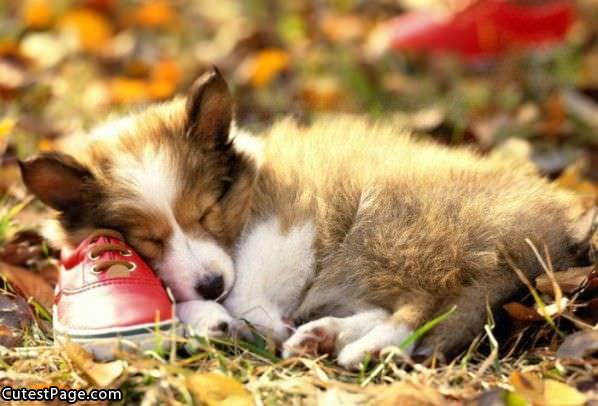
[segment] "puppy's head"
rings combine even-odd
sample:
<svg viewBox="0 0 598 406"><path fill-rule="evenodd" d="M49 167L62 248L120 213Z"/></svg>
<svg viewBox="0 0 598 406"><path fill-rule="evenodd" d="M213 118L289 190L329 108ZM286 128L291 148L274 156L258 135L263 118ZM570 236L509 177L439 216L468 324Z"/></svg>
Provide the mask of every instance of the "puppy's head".
<svg viewBox="0 0 598 406"><path fill-rule="evenodd" d="M89 146L75 157L61 153L45 153L21 163L22 177L28 189L44 203L58 211L57 219L65 242L74 247L95 228L113 228L123 233L128 241L153 267L157 273L172 290L178 302L197 298L215 299L221 296L232 286L234 274L230 251L246 217L256 170L251 159L236 150L230 136L232 117L232 103L227 84L216 69L197 79L186 97L152 107L140 113L99 128Z"/></svg>

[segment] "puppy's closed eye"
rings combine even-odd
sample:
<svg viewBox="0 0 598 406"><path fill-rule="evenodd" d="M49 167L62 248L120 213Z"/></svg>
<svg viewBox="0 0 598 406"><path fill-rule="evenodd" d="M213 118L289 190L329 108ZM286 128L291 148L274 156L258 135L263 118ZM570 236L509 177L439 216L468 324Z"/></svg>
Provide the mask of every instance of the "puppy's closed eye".
<svg viewBox="0 0 598 406"><path fill-rule="evenodd" d="M131 237L130 239L131 243L144 258L151 260L155 260L161 257L164 246L164 240L160 238L154 237Z"/></svg>

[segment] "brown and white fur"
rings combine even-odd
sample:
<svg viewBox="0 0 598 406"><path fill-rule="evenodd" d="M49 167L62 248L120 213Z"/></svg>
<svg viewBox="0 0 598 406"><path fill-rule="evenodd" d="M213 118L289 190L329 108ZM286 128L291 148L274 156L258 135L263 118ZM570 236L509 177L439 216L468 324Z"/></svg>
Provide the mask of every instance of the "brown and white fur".
<svg viewBox="0 0 598 406"><path fill-rule="evenodd" d="M451 149L417 141L395 128L346 117L321 121L305 129L289 119L277 123L259 139L236 129L232 122L232 101L225 82L216 70L201 76L185 98L162 104L100 128L88 147L74 157L60 153L45 153L21 164L26 186L45 203L57 210L64 243L75 245L95 227L116 228L149 261L177 298L180 318L209 334L220 334L243 318L282 343L285 356L311 351L333 353L342 365L355 368L365 355L402 342L411 332L434 316L456 305L456 312L423 339L422 348L455 352L483 329L487 302L494 309L522 286L510 265L514 264L532 279L542 271L525 239L540 247L547 246L556 269L571 267L585 250L592 218L575 197L540 178L529 164L492 157L483 158L465 149ZM291 334L287 319L308 321ZM214 288L214 278L223 277L222 289ZM211 300L219 296L225 307Z"/></svg>

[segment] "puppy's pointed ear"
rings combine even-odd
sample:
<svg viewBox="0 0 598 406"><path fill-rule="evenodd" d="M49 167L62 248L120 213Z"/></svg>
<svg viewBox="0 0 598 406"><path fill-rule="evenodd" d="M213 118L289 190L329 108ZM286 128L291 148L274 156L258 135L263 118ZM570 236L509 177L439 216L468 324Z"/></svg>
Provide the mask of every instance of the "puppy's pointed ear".
<svg viewBox="0 0 598 406"><path fill-rule="evenodd" d="M19 161L22 178L29 191L47 205L62 212L78 211L84 202L84 187L94 180L93 176L88 169L79 163L71 156L56 152L41 154L25 161Z"/></svg>
<svg viewBox="0 0 598 406"><path fill-rule="evenodd" d="M232 98L227 84L219 71L215 67L210 71L205 73L194 82L187 96L186 107L186 129L188 136L193 137L206 145L217 148L224 147L229 144L229 133L233 115Z"/></svg>

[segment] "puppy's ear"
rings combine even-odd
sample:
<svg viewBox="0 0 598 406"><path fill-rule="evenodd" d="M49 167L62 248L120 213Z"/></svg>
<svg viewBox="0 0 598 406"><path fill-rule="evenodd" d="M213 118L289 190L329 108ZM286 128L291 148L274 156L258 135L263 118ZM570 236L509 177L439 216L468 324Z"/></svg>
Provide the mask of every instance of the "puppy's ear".
<svg viewBox="0 0 598 406"><path fill-rule="evenodd" d="M229 144L229 133L233 115L232 98L227 84L219 71L215 67L210 71L205 73L194 82L187 96L186 107L186 129L188 136L193 137L206 145L217 149L224 148Z"/></svg>
<svg viewBox="0 0 598 406"><path fill-rule="evenodd" d="M56 152L50 152L41 154L25 161L19 161L22 178L29 191L47 205L62 212L79 211L81 206L84 202L84 187L94 180L93 176L88 169L79 163L71 156Z"/></svg>

